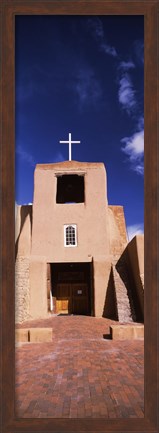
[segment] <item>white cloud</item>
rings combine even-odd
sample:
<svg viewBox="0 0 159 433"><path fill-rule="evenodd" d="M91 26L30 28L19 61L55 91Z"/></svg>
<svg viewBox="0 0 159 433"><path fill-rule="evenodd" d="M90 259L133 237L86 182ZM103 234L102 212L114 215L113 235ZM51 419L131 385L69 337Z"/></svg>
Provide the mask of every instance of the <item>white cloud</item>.
<svg viewBox="0 0 159 433"><path fill-rule="evenodd" d="M80 70L78 74L76 83L74 86L74 90L78 98L79 104L81 109L82 107L92 105L96 107L97 102L100 100L102 94L100 85L98 81L94 75L94 73L91 69L85 68Z"/></svg>
<svg viewBox="0 0 159 433"><path fill-rule="evenodd" d="M135 160L139 157L143 155L144 151L144 130L142 130L135 133L130 137L126 137L121 140L121 142L125 143L125 147L122 148L123 151L127 154L128 154L131 160Z"/></svg>
<svg viewBox="0 0 159 433"><path fill-rule="evenodd" d="M124 61L121 61L119 65L119 69L123 70L124 71L128 71L129 69L133 69L135 68L135 64L131 61L126 61L128 62Z"/></svg>
<svg viewBox="0 0 159 433"><path fill-rule="evenodd" d="M52 160L52 162L56 163L61 162L63 162L65 160L62 153L60 152L58 152L54 157ZM65 143L64 146L66 146Z"/></svg>
<svg viewBox="0 0 159 433"><path fill-rule="evenodd" d="M122 106L127 112L129 114L133 111L135 106L136 106L135 91L130 77L129 74L126 73L120 78L119 83L119 89L118 94L119 102Z"/></svg>
<svg viewBox="0 0 159 433"><path fill-rule="evenodd" d="M103 26L101 20L97 17L92 17L94 18L89 18L88 21L88 28L96 39L99 40L97 39L102 39L104 37L104 33Z"/></svg>
<svg viewBox="0 0 159 433"><path fill-rule="evenodd" d="M144 156L144 131L143 129L140 131L138 131L134 133L131 137L125 137L120 141L125 144L122 147L122 151L126 154L128 155L130 163L131 163L131 169L133 169L138 174L143 175L144 173L144 164L143 160Z"/></svg>
<svg viewBox="0 0 159 433"><path fill-rule="evenodd" d="M142 115L138 120L138 130L143 130L144 128L144 118Z"/></svg>
<svg viewBox="0 0 159 433"><path fill-rule="evenodd" d="M19 145L18 145L16 149L16 152L19 156L21 160L28 163L29 165L34 166L35 166L35 161L31 153L30 153L26 151Z"/></svg>
<svg viewBox="0 0 159 433"><path fill-rule="evenodd" d="M136 40L134 43L134 50L136 57L137 60L139 64L143 65L144 61L144 44L143 40Z"/></svg>
<svg viewBox="0 0 159 433"><path fill-rule="evenodd" d="M28 202L24 203L21 203L20 207L21 206L30 206L34 204L31 202L28 203Z"/></svg>
<svg viewBox="0 0 159 433"><path fill-rule="evenodd" d="M135 236L139 234L143 234L144 232L144 225L142 224L135 224L127 227L127 232L129 241Z"/></svg>
<svg viewBox="0 0 159 433"><path fill-rule="evenodd" d="M117 53L115 48L106 42L105 38L102 21L98 17L94 17L90 19L88 19L88 28L91 32L94 38L97 40L98 44L100 50L105 52L107 54L114 57L117 57Z"/></svg>
<svg viewBox="0 0 159 433"><path fill-rule="evenodd" d="M102 46L100 47L102 51L106 52L105 53L114 57L117 57L117 53L115 48L114 47L107 44L108 43L104 43L100 45Z"/></svg>
<svg viewBox="0 0 159 433"><path fill-rule="evenodd" d="M143 175L144 175L144 165L142 164L137 164L137 165L133 167L133 170L137 172L138 174Z"/></svg>

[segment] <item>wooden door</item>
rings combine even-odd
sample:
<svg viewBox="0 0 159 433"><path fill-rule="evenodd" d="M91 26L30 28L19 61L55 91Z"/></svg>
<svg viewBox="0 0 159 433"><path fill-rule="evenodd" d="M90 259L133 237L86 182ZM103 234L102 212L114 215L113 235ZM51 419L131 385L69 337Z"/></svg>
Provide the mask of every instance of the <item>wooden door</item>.
<svg viewBox="0 0 159 433"><path fill-rule="evenodd" d="M72 284L72 312L73 314L86 315L89 313L89 308L88 289L88 285L83 283L78 283L80 284L75 283L77 284Z"/></svg>
<svg viewBox="0 0 159 433"><path fill-rule="evenodd" d="M70 312L69 310L70 308L70 284L57 284L57 289L56 287L57 292L56 301L56 313L61 314L59 313L64 313L66 314Z"/></svg>
<svg viewBox="0 0 159 433"><path fill-rule="evenodd" d="M89 314L89 302L88 289L88 285L83 283L74 283L68 284L62 283L64 284L57 284L56 307L56 313L61 314L63 313L68 314L66 313L81 315L85 315Z"/></svg>

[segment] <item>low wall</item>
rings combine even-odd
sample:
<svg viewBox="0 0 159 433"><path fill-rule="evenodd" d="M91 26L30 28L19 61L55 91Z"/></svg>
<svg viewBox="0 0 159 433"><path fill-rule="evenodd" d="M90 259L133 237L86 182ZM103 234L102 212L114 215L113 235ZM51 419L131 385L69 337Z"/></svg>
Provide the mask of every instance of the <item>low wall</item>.
<svg viewBox="0 0 159 433"><path fill-rule="evenodd" d="M144 325L138 325L134 324L136 325L114 325L110 326L110 331L111 339L116 340L129 340L140 339L144 339Z"/></svg>
<svg viewBox="0 0 159 433"><path fill-rule="evenodd" d="M48 312L47 291L47 263L44 261L39 257L35 259L31 258L30 263L30 318L33 319L37 319L44 318L48 317Z"/></svg>

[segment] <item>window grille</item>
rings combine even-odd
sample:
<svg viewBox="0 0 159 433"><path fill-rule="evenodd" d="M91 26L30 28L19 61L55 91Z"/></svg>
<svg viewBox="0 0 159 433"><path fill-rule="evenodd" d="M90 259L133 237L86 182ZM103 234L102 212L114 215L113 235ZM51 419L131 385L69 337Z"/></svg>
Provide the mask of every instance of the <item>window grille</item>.
<svg viewBox="0 0 159 433"><path fill-rule="evenodd" d="M66 247L72 247L77 246L77 230L76 225L68 225L66 226L65 224L64 229L64 243Z"/></svg>

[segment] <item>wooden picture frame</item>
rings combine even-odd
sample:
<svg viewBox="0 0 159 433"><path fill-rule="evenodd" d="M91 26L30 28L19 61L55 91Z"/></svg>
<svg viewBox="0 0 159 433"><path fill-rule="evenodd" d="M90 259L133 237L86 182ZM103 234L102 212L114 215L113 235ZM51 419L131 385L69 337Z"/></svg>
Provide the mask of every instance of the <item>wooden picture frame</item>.
<svg viewBox="0 0 159 433"><path fill-rule="evenodd" d="M158 185L157 180L157 123L159 119L157 107L157 55L157 18L159 7L158 0L79 0L2 0L1 6L2 50L2 113L1 117L2 129L1 158L2 206L2 217L1 221L2 231L2 247L1 252L2 274L2 313L1 317L2 343L2 433L33 432L82 432L86 431L93 432L157 432L159 427L157 400L158 391L157 378L157 323L158 299L157 295L158 251L157 226L159 218L157 206ZM14 218L15 214L14 183L14 162L15 156L14 143L14 27L16 14L101 15L144 15L145 30L145 319L145 360L144 364L145 380L145 399L144 403L145 413L144 418L136 419L34 419L16 418L14 412L14 395L15 391L14 374L15 331L14 326L14 280L15 276L14 257Z"/></svg>

